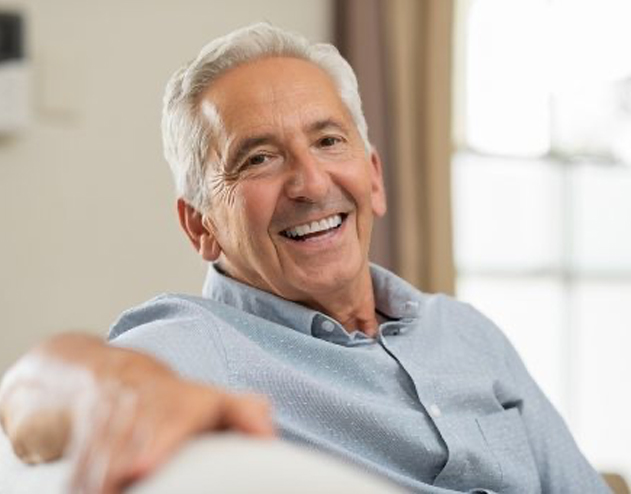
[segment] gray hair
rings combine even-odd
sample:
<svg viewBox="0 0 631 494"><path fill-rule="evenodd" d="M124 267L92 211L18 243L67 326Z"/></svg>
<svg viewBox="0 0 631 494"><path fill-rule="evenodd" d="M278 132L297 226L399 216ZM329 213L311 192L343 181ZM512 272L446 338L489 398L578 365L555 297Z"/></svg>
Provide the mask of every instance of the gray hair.
<svg viewBox="0 0 631 494"><path fill-rule="evenodd" d="M164 154L173 174L177 195L199 211L206 211L211 205L211 192L206 179L212 144L216 144L222 132L220 115L210 119L202 114L200 97L214 81L227 71L237 66L263 58L282 56L302 59L316 64L331 77L358 130L368 154L371 148L367 133L367 125L364 117L355 74L348 63L333 45L324 43L311 43L304 37L275 27L265 23L258 23L234 31L207 44L195 59L175 72L167 84L163 102L162 130Z"/></svg>

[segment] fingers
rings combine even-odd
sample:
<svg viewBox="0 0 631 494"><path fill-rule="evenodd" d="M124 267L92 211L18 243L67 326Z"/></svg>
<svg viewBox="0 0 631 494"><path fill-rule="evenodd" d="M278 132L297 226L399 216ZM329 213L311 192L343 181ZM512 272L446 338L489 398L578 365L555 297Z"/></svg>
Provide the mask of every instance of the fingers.
<svg viewBox="0 0 631 494"><path fill-rule="evenodd" d="M150 473L171 456L178 447L190 437L201 432L230 429L260 437L271 437L275 433L268 402L260 397L234 394L180 379L167 366L148 356L127 350L107 348L99 343L70 336L51 342L47 350L62 361L48 358L45 353L37 353L25 359L0 386L0 418L9 435L19 429L16 425L19 421L30 426L19 430L24 434L10 438L18 454L29 461L43 461L61 456L71 436L71 447L67 450L73 467L69 491L76 494L83 493L117 494L130 483ZM45 446L56 445L56 450L48 453Z"/></svg>
<svg viewBox="0 0 631 494"><path fill-rule="evenodd" d="M88 373L83 370L49 358L39 352L32 352L19 360L5 374L0 385L0 413L3 427L17 456L27 463L37 463L56 460L62 456L70 437L71 407L72 397L81 394L92 387L92 380Z"/></svg>
<svg viewBox="0 0 631 494"><path fill-rule="evenodd" d="M159 424L153 424L152 428L160 433L153 433L138 455L135 462L131 463L127 474L130 479L142 478L154 470L165 461L189 438L201 432L218 431L229 429L260 437L274 437L275 431L271 415L271 408L267 400L259 396L234 395L217 389L181 381L180 388L177 393L168 392L174 396L179 396L178 402L180 406L176 413L169 415L165 414Z"/></svg>
<svg viewBox="0 0 631 494"><path fill-rule="evenodd" d="M76 429L72 456L74 465L74 471L69 490L74 494L94 493L115 494L134 481L147 475L169 458L182 443L195 434L206 431L232 429L260 437L272 437L274 433L269 404L263 398L252 396L237 396L216 389L187 382L170 376L145 388L133 389L113 385L97 394L91 407L84 407L83 416L75 421L83 424Z"/></svg>
<svg viewBox="0 0 631 494"><path fill-rule="evenodd" d="M12 444L14 452L22 461L32 464L55 460L61 456L69 438L70 420L68 411L59 401L45 399L42 387L32 382L27 382L4 390L1 407L2 423L3 428Z"/></svg>
<svg viewBox="0 0 631 494"><path fill-rule="evenodd" d="M18 426L12 428L7 432L15 453L24 462L34 464L51 461L60 458L70 435L70 417L67 411L58 409L48 410L44 409L30 415L21 421Z"/></svg>
<svg viewBox="0 0 631 494"><path fill-rule="evenodd" d="M275 429L272 418L271 411L271 407L267 399L254 395L245 395L241 396L231 395L227 395L223 417L223 428L230 429L234 429L244 433L265 438L266 437L275 437Z"/></svg>
<svg viewBox="0 0 631 494"><path fill-rule="evenodd" d="M71 493L93 493L106 492L106 486L114 480L118 481L122 474L115 469L128 457L134 453L139 441L135 440L133 427L137 420L137 396L132 390L116 385L109 384L90 400L82 404L76 412L73 443L70 455L75 468L68 488Z"/></svg>
<svg viewBox="0 0 631 494"><path fill-rule="evenodd" d="M6 414L7 416L7 411L5 408L4 403L0 398L0 426L4 432L8 434L7 423Z"/></svg>

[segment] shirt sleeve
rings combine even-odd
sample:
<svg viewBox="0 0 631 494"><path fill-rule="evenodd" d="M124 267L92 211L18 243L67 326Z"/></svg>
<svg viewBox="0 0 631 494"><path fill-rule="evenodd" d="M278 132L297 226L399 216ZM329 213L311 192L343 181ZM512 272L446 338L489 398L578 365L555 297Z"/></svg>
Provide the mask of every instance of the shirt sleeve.
<svg viewBox="0 0 631 494"><path fill-rule="evenodd" d="M607 493L611 492L603 480L582 454L562 418L530 375L517 352L505 336L500 332L504 347L505 362L518 397L518 405L539 473L543 493Z"/></svg>

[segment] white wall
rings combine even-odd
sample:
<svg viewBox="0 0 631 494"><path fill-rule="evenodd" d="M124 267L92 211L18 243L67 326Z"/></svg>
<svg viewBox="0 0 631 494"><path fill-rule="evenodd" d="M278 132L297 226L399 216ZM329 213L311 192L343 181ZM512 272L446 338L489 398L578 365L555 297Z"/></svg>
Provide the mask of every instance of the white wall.
<svg viewBox="0 0 631 494"><path fill-rule="evenodd" d="M298 31L315 40L330 40L332 29L332 8L329 0L160 0L15 0L11 2L0 0L0 9L14 7L26 13L28 50L32 61L34 118L28 130L9 138L0 136L0 373L26 349L46 335L69 328L103 333L122 310L165 290L198 293L205 270L177 226L170 173L161 153L159 125L162 90L169 75L210 39L251 21L264 20Z"/></svg>

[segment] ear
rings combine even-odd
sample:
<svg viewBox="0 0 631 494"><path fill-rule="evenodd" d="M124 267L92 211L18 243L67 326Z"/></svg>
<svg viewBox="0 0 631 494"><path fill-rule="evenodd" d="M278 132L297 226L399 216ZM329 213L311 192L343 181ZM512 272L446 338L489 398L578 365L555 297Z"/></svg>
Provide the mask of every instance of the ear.
<svg viewBox="0 0 631 494"><path fill-rule="evenodd" d="M177 201L177 207L180 224L186 234L195 248L204 260L211 262L216 261L219 257L221 253L221 248L215 236L213 226L209 219L179 197Z"/></svg>
<svg viewBox="0 0 631 494"><path fill-rule="evenodd" d="M371 175L371 199L373 214L377 217L382 217L386 213L387 207L385 189L383 179L383 172L381 160L376 148L372 147L370 157L371 167L370 171Z"/></svg>

